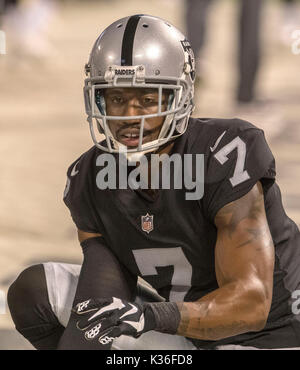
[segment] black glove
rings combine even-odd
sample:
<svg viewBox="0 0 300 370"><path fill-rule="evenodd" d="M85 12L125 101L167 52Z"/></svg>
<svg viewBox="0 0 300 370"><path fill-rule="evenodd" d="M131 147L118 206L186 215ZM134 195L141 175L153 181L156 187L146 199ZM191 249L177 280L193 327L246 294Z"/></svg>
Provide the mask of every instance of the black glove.
<svg viewBox="0 0 300 370"><path fill-rule="evenodd" d="M84 335L87 341L97 338L102 345L107 345L111 343L113 339L122 335L127 335L137 338L147 331L154 330L156 325L154 315L152 309L147 304L143 305L135 303L131 303L114 297L110 298L100 299L91 299L78 304L72 311L78 315L77 328L85 332Z"/></svg>

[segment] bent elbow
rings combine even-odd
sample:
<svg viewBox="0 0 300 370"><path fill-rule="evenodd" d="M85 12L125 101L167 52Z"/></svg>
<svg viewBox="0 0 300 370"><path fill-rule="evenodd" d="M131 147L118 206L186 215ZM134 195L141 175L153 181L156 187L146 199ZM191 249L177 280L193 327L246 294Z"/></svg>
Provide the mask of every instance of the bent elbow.
<svg viewBox="0 0 300 370"><path fill-rule="evenodd" d="M272 288L270 285L269 287L264 284L260 282L256 282L256 285L254 289L249 290L248 294L250 313L251 330L257 332L258 332L264 329L266 325L268 319L271 306L272 298Z"/></svg>
<svg viewBox="0 0 300 370"><path fill-rule="evenodd" d="M257 318L253 324L253 326L252 331L257 332L261 331L265 328L267 321L267 317L263 318L263 317L261 318Z"/></svg>
<svg viewBox="0 0 300 370"><path fill-rule="evenodd" d="M253 310L251 324L251 330L257 332L258 332L264 329L266 325L268 319L270 308L270 304L268 300L266 300L256 305L255 309Z"/></svg>
<svg viewBox="0 0 300 370"><path fill-rule="evenodd" d="M269 310L265 309L267 308L262 308L261 311L262 311L261 313L257 315L254 325L254 331L258 332L264 329L266 325L268 318Z"/></svg>

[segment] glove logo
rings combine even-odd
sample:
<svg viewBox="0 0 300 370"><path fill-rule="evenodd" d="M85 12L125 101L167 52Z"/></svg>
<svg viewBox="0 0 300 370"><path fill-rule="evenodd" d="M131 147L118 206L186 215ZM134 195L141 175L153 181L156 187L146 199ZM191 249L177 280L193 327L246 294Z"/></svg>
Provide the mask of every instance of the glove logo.
<svg viewBox="0 0 300 370"><path fill-rule="evenodd" d="M125 317L126 316L136 313L138 311L137 307L130 303L128 304L133 308L127 312L126 312L119 318L121 319Z"/></svg>
<svg viewBox="0 0 300 370"><path fill-rule="evenodd" d="M78 313L82 312L86 307L87 309L88 303L89 305L90 300L88 300L83 302L82 302L77 305L77 313Z"/></svg>
<svg viewBox="0 0 300 370"><path fill-rule="evenodd" d="M141 332L144 328L145 325L144 314L142 314L138 322L128 321L122 321L125 323L131 326L135 329L137 333Z"/></svg>
<svg viewBox="0 0 300 370"><path fill-rule="evenodd" d="M99 338L99 342L103 345L106 345L110 343L114 340L114 337L110 337L107 335L104 336Z"/></svg>
<svg viewBox="0 0 300 370"><path fill-rule="evenodd" d="M108 305L103 307L99 310L93 315L88 319L90 321L94 319L98 316L102 315L103 313L117 309L120 310L125 307L125 306L120 299L116 298L113 297L113 301L112 303Z"/></svg>
<svg viewBox="0 0 300 370"><path fill-rule="evenodd" d="M147 313L146 306L125 301L115 297L108 299L91 299L76 306L76 312L80 319L77 323L77 329L84 331L85 340L95 340L104 346L109 346L114 339L123 335L137 338L144 333L155 329L155 324L151 315L146 316L145 313Z"/></svg>
<svg viewBox="0 0 300 370"><path fill-rule="evenodd" d="M101 323L97 324L96 326L89 330L85 332L85 338L88 340L94 339L99 333L101 328Z"/></svg>

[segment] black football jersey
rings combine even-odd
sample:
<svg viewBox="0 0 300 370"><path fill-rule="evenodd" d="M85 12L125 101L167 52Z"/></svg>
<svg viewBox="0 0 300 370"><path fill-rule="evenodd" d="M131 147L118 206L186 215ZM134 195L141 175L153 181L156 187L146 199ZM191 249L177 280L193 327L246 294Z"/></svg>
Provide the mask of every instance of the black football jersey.
<svg viewBox="0 0 300 370"><path fill-rule="evenodd" d="M104 237L109 247L119 260L133 275L142 277L154 287L167 301L194 301L218 288L215 271L214 252L217 234L214 218L219 209L249 192L257 182L261 181L264 191L266 213L276 252L273 298L271 309L266 327L263 332L244 334L218 341L194 341L201 347L208 347L226 343L250 345L261 347L275 347L300 346L300 338L296 338L295 330L286 342L276 335L270 341L270 335L284 326L290 328L299 327L299 323L292 311L292 292L300 288L300 233L294 222L287 217L282 205L280 190L275 181L275 161L265 139L263 131L248 122L237 119L197 119L191 118L186 133L175 141L171 154L190 155L204 154L203 196L199 199L187 200L186 196L190 191L183 182L182 188L159 189L153 197L141 189L100 189L97 184L99 172L105 167L100 165L99 156L104 153L95 146L85 153L70 166L67 174L68 178L64 196L64 200L77 227L83 231L101 233ZM117 163L119 155L114 155Z"/></svg>

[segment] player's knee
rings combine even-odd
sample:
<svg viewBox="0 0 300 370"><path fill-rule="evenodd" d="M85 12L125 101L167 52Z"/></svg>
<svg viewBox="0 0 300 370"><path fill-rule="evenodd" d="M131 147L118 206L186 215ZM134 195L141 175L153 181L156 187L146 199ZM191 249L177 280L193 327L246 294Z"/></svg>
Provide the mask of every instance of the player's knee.
<svg viewBox="0 0 300 370"><path fill-rule="evenodd" d="M37 310L36 308L41 306L46 303L45 300L47 296L46 284L44 283L45 279L45 275L43 265L37 265L31 266L23 271L11 285L8 290L7 299L8 306L13 320L16 326L29 326L33 317L36 316Z"/></svg>
<svg viewBox="0 0 300 370"><path fill-rule="evenodd" d="M52 310L49 300L45 273L43 264L39 264L30 267L24 270L10 287L8 291L7 300L11 315L17 330L37 349L45 350L46 349L56 349L60 338L64 330L63 326L59 323L57 318Z"/></svg>

